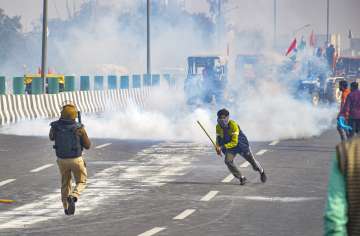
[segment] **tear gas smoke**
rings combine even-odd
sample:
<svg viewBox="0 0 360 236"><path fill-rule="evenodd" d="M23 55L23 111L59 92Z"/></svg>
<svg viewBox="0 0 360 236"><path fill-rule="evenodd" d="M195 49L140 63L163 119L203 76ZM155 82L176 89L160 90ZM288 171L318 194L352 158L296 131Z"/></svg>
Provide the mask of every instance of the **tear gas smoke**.
<svg viewBox="0 0 360 236"><path fill-rule="evenodd" d="M308 102L295 99L291 90L291 74L270 73L261 78L255 78L256 87L246 90L239 80L233 70L229 79L231 90L231 104L226 106L230 111L231 118L239 122L240 127L246 134L250 140L268 140L294 138L304 138L320 134L330 127L335 116L336 108L332 107L314 107ZM66 34L72 36L59 40L54 40L53 44L59 54L55 56L50 56L50 65L64 65L64 72L94 74L99 73L98 64L115 64L132 73L141 72L145 69L145 24L140 26L137 22L146 22L142 15L128 15L128 27L124 27L124 22L119 22L119 15L127 14L140 6L132 1L120 1L127 3L127 8L118 7L123 3L117 4L103 17L98 14L96 20L92 19L84 27L72 26ZM186 100L180 78L178 88L172 89L161 87L155 90L152 97L147 99L148 106L144 109L134 106L129 106L126 110L117 112L106 112L100 116L83 114L83 120L90 137L104 138L169 140L208 141L197 125L195 120L200 120L213 136L216 123L216 111L223 107L217 106L209 108L189 108L186 104ZM186 57L203 52L210 54L216 51L208 38L204 37L211 29L199 31L199 26L192 20L187 19L178 13L172 17L178 21L175 25L168 24L168 19L157 18L152 39L153 49L154 71L160 72L163 67L186 67ZM26 121L0 128L0 132L10 134L47 136L49 128L49 120L41 121ZM262 35L265 31L261 29L252 29L256 33L246 30L248 41L258 42L256 46L256 52L269 50L265 45L272 45ZM278 66L283 58L272 51L267 67ZM237 52L231 52L233 62ZM238 50L249 46L237 45ZM299 70L298 74L305 73ZM203 26L207 24L204 19ZM242 43L235 40L238 45ZM266 41L261 49L264 40Z"/></svg>

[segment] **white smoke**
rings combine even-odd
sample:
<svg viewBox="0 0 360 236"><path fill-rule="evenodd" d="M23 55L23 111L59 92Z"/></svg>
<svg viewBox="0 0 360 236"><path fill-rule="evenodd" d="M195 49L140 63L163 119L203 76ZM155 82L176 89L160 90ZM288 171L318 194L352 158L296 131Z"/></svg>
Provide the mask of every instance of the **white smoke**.
<svg viewBox="0 0 360 236"><path fill-rule="evenodd" d="M331 127L332 121L335 116L336 108L324 106L315 107L308 102L295 99L291 91L288 81L276 73L267 74L265 78L257 78L256 87L250 90L246 88L237 80L234 69L230 68L231 72L229 80L232 90L232 105L228 105L231 118L237 121L250 140L269 140L295 138L305 138L320 134L325 130ZM208 108L194 108L186 106L186 99L181 84L176 90L160 87L148 101L148 106L144 109L132 105L123 111L103 114L99 116L83 114L83 121L90 137L103 138L131 139L208 141L206 137L196 123L197 119L201 121L214 138L216 121L216 111L223 107L215 106ZM138 7L138 1L108 1L100 4L111 4L113 11L106 16L98 16L89 28L83 29L72 29L71 38L64 41L56 41L56 47L63 49L60 58L69 58L66 68L71 72L91 74L99 73L96 65L103 64L113 64L124 67L133 73L143 73L146 62L145 58L146 53L145 44L137 37L126 31L122 31L116 15ZM153 43L153 55L155 71L165 67L186 67L186 57L195 54L212 54L215 50L207 48L192 23L187 20L181 27L169 29L164 22L159 22L153 27L163 27L164 31L159 35L155 35ZM44 121L28 121L0 128L0 132L9 134L47 136L49 129L49 120ZM249 41L258 42L265 40L264 48L258 48L257 51L270 51L268 37L263 37L259 39L258 35L266 35L267 30L260 28L252 28L247 30L256 34L248 33ZM271 51L269 67L272 63L277 67L282 61L282 57ZM238 50L249 47L236 41ZM234 61L236 54L242 51L235 51L230 59Z"/></svg>

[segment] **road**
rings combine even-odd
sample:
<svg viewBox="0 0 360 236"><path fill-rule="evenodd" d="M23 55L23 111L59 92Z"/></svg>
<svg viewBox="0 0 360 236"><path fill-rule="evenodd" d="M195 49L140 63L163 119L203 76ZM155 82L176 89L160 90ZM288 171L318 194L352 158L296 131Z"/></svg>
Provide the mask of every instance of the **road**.
<svg viewBox="0 0 360 236"><path fill-rule="evenodd" d="M92 148L84 154L87 164L89 175L88 187L80 198L74 216L64 216L60 199L60 180L51 143L46 138L0 135L0 199L11 199L17 201L11 204L0 204L0 235L86 235L163 236L168 235L175 236L194 235L198 236L297 235L322 235L322 217L325 201L329 164L338 137L335 131L328 131L320 136L307 139L252 143L253 151L268 173L268 182L264 184L260 182L258 173L254 172L240 156L235 160L249 181L245 186L240 186L236 180L231 177L222 159L217 157L210 146L198 143L133 140L94 139Z"/></svg>

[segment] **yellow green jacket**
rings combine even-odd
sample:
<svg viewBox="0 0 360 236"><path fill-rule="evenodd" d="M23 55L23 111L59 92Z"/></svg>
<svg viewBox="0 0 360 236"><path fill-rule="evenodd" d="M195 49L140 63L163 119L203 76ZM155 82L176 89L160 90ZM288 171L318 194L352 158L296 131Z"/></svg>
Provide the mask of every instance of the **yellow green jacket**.
<svg viewBox="0 0 360 236"><path fill-rule="evenodd" d="M240 133L240 129L237 123L233 120L229 120L228 128L226 129L227 133L224 133L224 129L218 124L216 126L216 142L218 146L221 146L227 149L229 149L236 148L238 145L238 137Z"/></svg>

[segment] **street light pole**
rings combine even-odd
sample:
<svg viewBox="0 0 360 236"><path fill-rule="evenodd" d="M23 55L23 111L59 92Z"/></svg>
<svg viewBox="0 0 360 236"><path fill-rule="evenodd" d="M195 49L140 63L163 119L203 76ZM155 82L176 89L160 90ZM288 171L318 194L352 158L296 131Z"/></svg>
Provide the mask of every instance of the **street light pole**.
<svg viewBox="0 0 360 236"><path fill-rule="evenodd" d="M47 50L47 31L48 25L47 27L48 9L48 2L47 0L43 0L43 20L42 39L42 51L41 70L41 75L43 86L43 92L46 93L46 68Z"/></svg>
<svg viewBox="0 0 360 236"><path fill-rule="evenodd" d="M147 75L150 75L151 73L151 64L150 47L150 0L147 0Z"/></svg>
<svg viewBox="0 0 360 236"><path fill-rule="evenodd" d="M273 38L274 42L274 48L276 48L277 42L277 0L274 0L274 10L273 8L274 12L274 27L273 31L274 30L273 34L274 40Z"/></svg>
<svg viewBox="0 0 360 236"><path fill-rule="evenodd" d="M329 16L330 12L329 14L330 7L329 4L329 0L327 0L327 32L326 33L327 43L329 43Z"/></svg>

